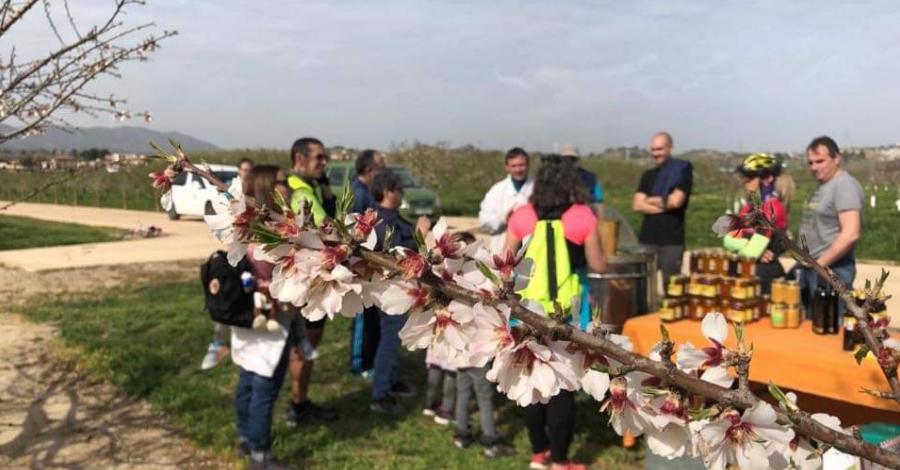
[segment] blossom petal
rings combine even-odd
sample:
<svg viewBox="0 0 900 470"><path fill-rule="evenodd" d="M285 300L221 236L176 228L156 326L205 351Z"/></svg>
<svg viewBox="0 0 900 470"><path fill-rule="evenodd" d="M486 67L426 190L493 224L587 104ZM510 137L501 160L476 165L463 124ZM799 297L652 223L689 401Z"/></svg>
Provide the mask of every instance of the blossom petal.
<svg viewBox="0 0 900 470"><path fill-rule="evenodd" d="M811 415L811 418L817 421L823 425L831 429L839 432L846 433L844 429L841 426L841 422L839 418L823 413L816 413Z"/></svg>
<svg viewBox="0 0 900 470"><path fill-rule="evenodd" d="M690 343L685 343L679 347L676 360L677 367L681 370L687 372L692 372L700 368L705 363L709 356L703 351L696 348Z"/></svg>
<svg viewBox="0 0 900 470"><path fill-rule="evenodd" d="M608 374L593 370L588 370L581 379L581 385L583 390L590 395L597 401L602 401L605 397L610 385L610 378Z"/></svg>
<svg viewBox="0 0 900 470"><path fill-rule="evenodd" d="M738 466L743 470L768 470L768 456L764 448L761 444L751 441L739 446L735 449L735 454Z"/></svg>
<svg viewBox="0 0 900 470"><path fill-rule="evenodd" d="M680 457L684 455L689 437L686 428L675 425L668 425L662 431L648 428L645 433L650 451L656 454L671 460Z"/></svg>
<svg viewBox="0 0 900 470"><path fill-rule="evenodd" d="M720 312L713 312L705 316L702 322L701 329L705 337L723 345L728 335L728 326L725 318Z"/></svg>
<svg viewBox="0 0 900 470"><path fill-rule="evenodd" d="M718 385L725 388L730 388L734 381L733 377L729 375L726 367L711 367L704 372L701 376L701 380Z"/></svg>

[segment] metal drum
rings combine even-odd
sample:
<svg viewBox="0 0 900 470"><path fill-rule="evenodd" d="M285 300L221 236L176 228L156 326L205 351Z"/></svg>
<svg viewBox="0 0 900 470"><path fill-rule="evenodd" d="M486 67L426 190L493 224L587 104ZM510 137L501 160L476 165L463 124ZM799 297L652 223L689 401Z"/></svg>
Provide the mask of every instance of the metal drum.
<svg viewBox="0 0 900 470"><path fill-rule="evenodd" d="M620 332L627 318L652 312L656 307L656 255L647 251L630 254L619 254L608 258L607 272L601 274L595 273L588 274L592 306L601 308L601 322L613 332Z"/></svg>

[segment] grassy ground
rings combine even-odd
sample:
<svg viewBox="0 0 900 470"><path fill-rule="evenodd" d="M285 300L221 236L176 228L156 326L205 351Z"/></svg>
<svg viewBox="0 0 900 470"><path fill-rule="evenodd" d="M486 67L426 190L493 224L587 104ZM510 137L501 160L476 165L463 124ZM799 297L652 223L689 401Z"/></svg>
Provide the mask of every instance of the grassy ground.
<svg viewBox="0 0 900 470"><path fill-rule="evenodd" d="M203 373L197 367L211 337L211 324L202 309L202 288L195 282L145 285L127 290L110 290L66 300L44 300L25 309L32 320L57 322L64 345L75 352L78 361L90 372L119 386L124 392L146 399L151 405L168 415L187 435L202 446L229 453L234 440L233 393L238 371L229 363ZM341 318L329 324L320 350L323 358L317 363L312 390L313 399L330 402L339 408L343 419L330 425L310 424L293 431L283 425L288 393L287 383L276 409L274 437L276 454L302 468L321 469L421 469L442 468L521 469L531 457L519 410L499 397L501 430L507 432L519 453L516 457L494 460L485 460L477 446L461 451L452 446L452 430L438 426L421 415L421 396L409 400L407 414L394 418L372 415L368 410L371 389L366 381L348 375L349 321ZM581 394L578 401L578 427L572 454L576 460L595 462L591 468L640 469L641 451L626 451L619 446L620 439L606 426L607 416L598 412L599 405ZM416 384L420 391L424 389L423 355L403 352L403 374Z"/></svg>
<svg viewBox="0 0 900 470"><path fill-rule="evenodd" d="M7 250L63 245L104 242L122 239L122 230L113 228L95 227L73 224L45 221L24 217L0 215L0 251Z"/></svg>

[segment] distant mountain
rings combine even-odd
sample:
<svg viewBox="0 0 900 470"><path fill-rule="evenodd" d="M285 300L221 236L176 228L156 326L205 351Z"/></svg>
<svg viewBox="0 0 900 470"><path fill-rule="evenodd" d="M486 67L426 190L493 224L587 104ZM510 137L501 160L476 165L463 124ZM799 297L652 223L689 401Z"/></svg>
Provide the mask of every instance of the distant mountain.
<svg viewBox="0 0 900 470"><path fill-rule="evenodd" d="M42 135L37 135L22 139L17 138L0 145L0 149L8 151L33 150L54 150L67 151L74 149L81 151L93 148L107 149L113 152L126 153L153 153L152 149L149 145L150 140L164 148L168 148L168 139L172 138L178 141L186 148L194 152L200 151L217 150L216 146L208 142L177 132L160 132L140 127L118 127L112 128L96 127L80 128L72 134L58 129L50 129ZM0 124L0 133L8 133L13 128Z"/></svg>

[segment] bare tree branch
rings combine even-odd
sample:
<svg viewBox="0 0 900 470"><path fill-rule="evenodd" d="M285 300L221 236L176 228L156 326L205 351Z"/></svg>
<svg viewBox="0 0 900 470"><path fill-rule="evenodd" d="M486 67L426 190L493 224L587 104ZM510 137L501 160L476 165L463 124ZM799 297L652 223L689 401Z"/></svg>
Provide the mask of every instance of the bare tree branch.
<svg viewBox="0 0 900 470"><path fill-rule="evenodd" d="M176 35L177 31L164 31L160 34L154 34L135 42L130 41L143 31L155 27L154 23L126 26L123 18L130 6L144 4L135 0L116 0L103 20L86 28L77 24L67 0L63 0L65 20L55 17L50 0L42 0L48 34L53 34L60 43L59 47L39 57L21 60L14 45L10 49L7 62L0 61L0 123L13 123L13 129L0 136L0 144L13 138L29 136L43 131L49 127L72 129L63 113L85 113L92 117L107 114L119 120L140 116L150 119L150 112L133 112L120 107L127 102L111 95L90 90L90 85L102 76L120 77L119 67L126 62L147 60L147 56L158 49L160 41ZM17 3L12 0L0 0L0 42L25 16L39 1L33 0ZM61 20L69 22L71 33L60 28Z"/></svg>

